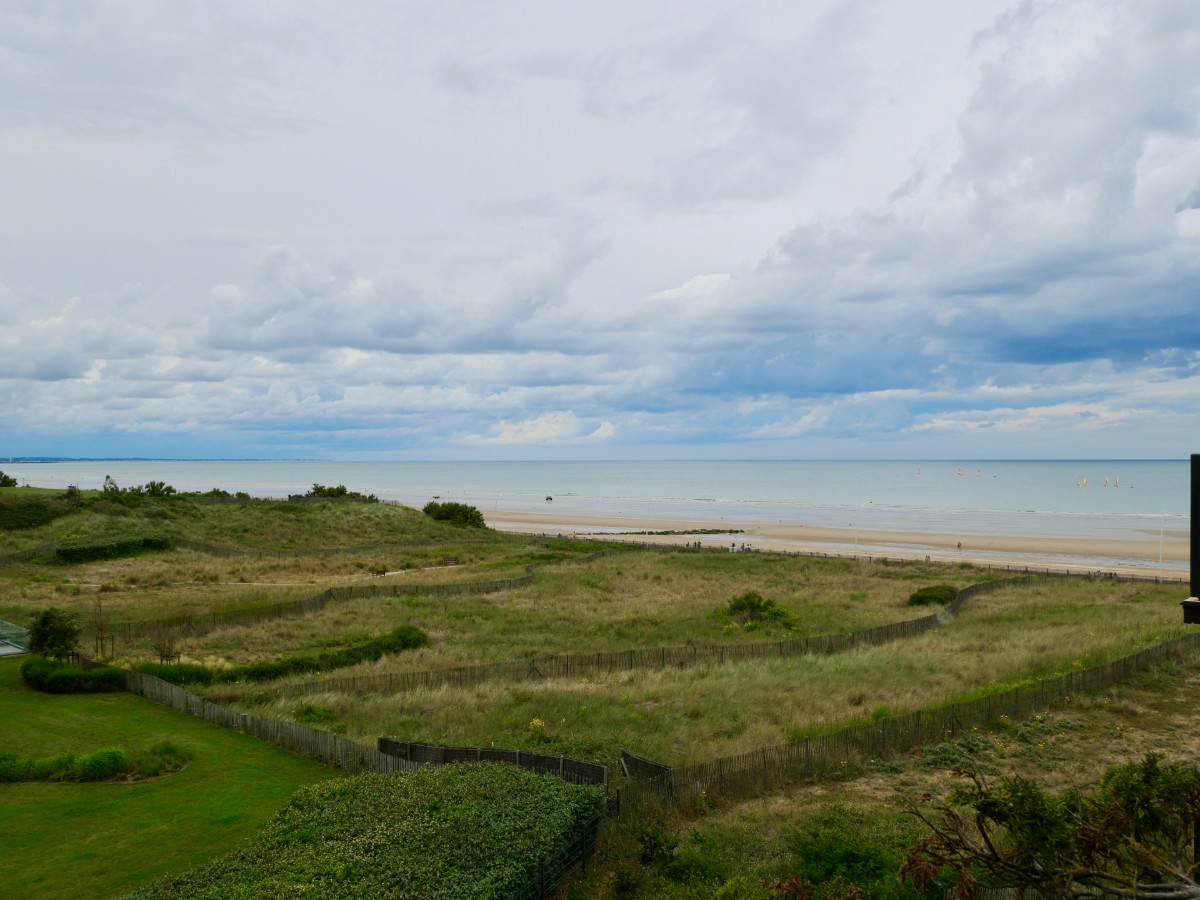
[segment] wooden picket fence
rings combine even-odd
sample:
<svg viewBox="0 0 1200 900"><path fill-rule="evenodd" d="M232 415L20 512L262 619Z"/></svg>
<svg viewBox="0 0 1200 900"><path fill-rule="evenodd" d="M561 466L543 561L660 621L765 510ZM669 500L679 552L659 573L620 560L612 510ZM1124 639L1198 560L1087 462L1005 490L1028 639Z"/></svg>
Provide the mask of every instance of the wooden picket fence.
<svg viewBox="0 0 1200 900"><path fill-rule="evenodd" d="M364 598L410 596L446 596L491 593L530 583L534 577L533 567L526 567L524 574L511 578L469 582L424 584L395 583L347 586L330 588L310 597L250 607L242 607L139 621L113 623L108 625L107 633L124 642L171 632L196 636L221 627L250 624L286 617L313 613L332 603Z"/></svg>
<svg viewBox="0 0 1200 900"><path fill-rule="evenodd" d="M275 689L276 696L295 697L327 692L364 694L393 693L444 686L467 687L490 681L520 681L555 678L574 678L620 671L722 664L732 662L809 655L831 655L857 647L883 643L918 635L951 619L969 598L1027 581L1021 578L981 583L961 590L953 601L938 612L922 617L853 632L804 637L779 641L713 645L695 644L589 653L551 655L433 670L336 677L280 686Z"/></svg>
<svg viewBox="0 0 1200 900"><path fill-rule="evenodd" d="M658 762L659 771L643 766L649 777L633 780L624 788L624 808L636 811L648 805L721 797L738 798L759 795L786 783L836 773L873 759L883 759L912 751L918 747L954 740L977 726L996 721L1002 716L1019 719L1080 694L1098 692L1164 661L1200 650L1200 632L1195 632L1146 648L1107 663L967 701L963 701L851 726L794 742L676 768Z"/></svg>

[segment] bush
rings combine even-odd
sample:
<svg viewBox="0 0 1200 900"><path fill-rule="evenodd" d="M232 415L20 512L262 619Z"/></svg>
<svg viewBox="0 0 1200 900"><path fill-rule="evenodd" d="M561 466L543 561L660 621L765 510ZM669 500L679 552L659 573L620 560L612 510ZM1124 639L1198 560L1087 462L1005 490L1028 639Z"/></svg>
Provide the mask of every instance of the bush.
<svg viewBox="0 0 1200 900"><path fill-rule="evenodd" d="M908 600L908 605L947 605L956 598L958 591L954 586L945 584L923 587L911 594Z"/></svg>
<svg viewBox="0 0 1200 900"><path fill-rule="evenodd" d="M104 781L130 772L134 767L131 757L123 749L112 747L100 749L90 754L77 754L71 751L40 758L26 757L10 752L0 752L0 782L8 783L26 781L61 781L84 782Z"/></svg>
<svg viewBox="0 0 1200 900"><path fill-rule="evenodd" d="M0 471L0 488L15 487L18 485L18 481L15 477L7 475L2 471Z"/></svg>
<svg viewBox="0 0 1200 900"><path fill-rule="evenodd" d="M33 656L21 663L20 672L23 680L33 688L48 693L90 693L123 690L125 677L120 669L112 667L102 667L87 671L76 665L50 660L40 656Z"/></svg>
<svg viewBox="0 0 1200 900"><path fill-rule="evenodd" d="M428 516L439 521L444 521L457 525L482 528L486 527L483 515L477 508L468 504L453 502L441 502L431 501L423 507L423 512Z"/></svg>
<svg viewBox="0 0 1200 900"><path fill-rule="evenodd" d="M257 662L214 671L203 665L190 663L170 664L144 662L134 665L134 670L180 686L247 681L255 682L275 680L288 676L343 668L363 662L374 661L388 653L396 653L428 644L428 636L415 626L403 625L378 638L338 650L312 655L288 657L279 660Z"/></svg>
<svg viewBox="0 0 1200 900"><path fill-rule="evenodd" d="M0 531L32 529L42 526L73 511L72 505L63 498L29 497L19 495L0 499Z"/></svg>
<svg viewBox="0 0 1200 900"><path fill-rule="evenodd" d="M81 627L75 615L55 607L50 607L35 615L29 629L27 649L33 654L61 658L67 656L75 651L81 631Z"/></svg>
<svg viewBox="0 0 1200 900"><path fill-rule="evenodd" d="M55 558L61 562L74 563L123 557L137 554L149 550L161 551L170 550L173 546L170 538L162 535L128 535L108 537L88 538L65 541L57 545L54 551Z"/></svg>
<svg viewBox="0 0 1200 900"><path fill-rule="evenodd" d="M313 898L374 897L412 898L445 897L501 898L536 895L540 861L564 851L604 806L601 791L540 776L506 764L470 763L398 773L331 779L300 789L249 844L187 873L168 876L131 894L131 900L198 896L225 897L274 897L302 895ZM464 849L463 836L470 836L469 848Z"/></svg>
<svg viewBox="0 0 1200 900"><path fill-rule="evenodd" d="M343 484L332 487L314 483L311 489L305 495L289 495L289 501L294 501L316 499L330 499L374 503L379 501L375 494L365 495L359 492L349 491Z"/></svg>
<svg viewBox="0 0 1200 900"><path fill-rule="evenodd" d="M793 622L793 617L785 608L778 606L774 600L763 598L757 591L748 591L743 594L733 598L728 602L725 612L731 618L744 624L751 622L776 622L789 628Z"/></svg>

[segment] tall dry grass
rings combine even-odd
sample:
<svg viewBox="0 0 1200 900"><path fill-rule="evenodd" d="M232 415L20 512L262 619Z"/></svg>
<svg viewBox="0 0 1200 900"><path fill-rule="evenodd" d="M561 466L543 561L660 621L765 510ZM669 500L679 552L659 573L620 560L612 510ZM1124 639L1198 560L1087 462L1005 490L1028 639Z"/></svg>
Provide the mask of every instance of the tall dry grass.
<svg viewBox="0 0 1200 900"><path fill-rule="evenodd" d="M998 691L1025 680L1102 662L1181 632L1175 589L1093 582L1042 582L976 598L953 624L920 637L828 657L805 657L686 669L642 670L581 679L487 684L465 689L446 687L394 695L363 697L325 693L273 702L269 714L287 717L307 703L332 709L351 737L368 741L382 733L406 739L450 744L513 746L581 756L613 764L620 747L678 765L791 741L820 729Z"/></svg>
<svg viewBox="0 0 1200 900"><path fill-rule="evenodd" d="M296 647L316 647L349 627L380 632L404 624L414 624L430 634L430 646L392 660L348 670L339 674L420 670L513 659L549 653L591 652L695 643L737 643L853 631L928 614L905 603L915 587L941 580L966 585L976 573L911 564L902 566L749 554L721 566L722 556L638 550L585 562L541 567L533 583L494 594L376 598L334 604L308 617L224 629L181 642L181 651L195 658L218 656L240 663L280 655ZM788 609L796 619L794 629L771 623L758 628L731 627L720 613L732 597L754 589ZM410 577L425 584L430 573L421 572Z"/></svg>

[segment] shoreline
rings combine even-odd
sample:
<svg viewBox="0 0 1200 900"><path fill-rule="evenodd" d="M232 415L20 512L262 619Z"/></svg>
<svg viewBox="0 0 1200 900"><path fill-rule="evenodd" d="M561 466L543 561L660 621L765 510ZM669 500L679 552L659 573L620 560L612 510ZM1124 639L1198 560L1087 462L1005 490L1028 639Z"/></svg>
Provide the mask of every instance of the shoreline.
<svg viewBox="0 0 1200 900"><path fill-rule="evenodd" d="M1159 576L1169 581L1189 578L1190 534L1178 530L1162 533L1148 533L1145 539L996 534L954 535L940 532L845 528L794 523L684 521L677 519L491 510L484 513L489 526L502 531L527 534L556 534L602 540L681 545L699 542L702 547L729 549L731 544L759 551L827 553L832 556L883 557L948 562L964 562L991 567L1019 567ZM699 534L719 528L719 533ZM684 534L653 534L670 531Z"/></svg>

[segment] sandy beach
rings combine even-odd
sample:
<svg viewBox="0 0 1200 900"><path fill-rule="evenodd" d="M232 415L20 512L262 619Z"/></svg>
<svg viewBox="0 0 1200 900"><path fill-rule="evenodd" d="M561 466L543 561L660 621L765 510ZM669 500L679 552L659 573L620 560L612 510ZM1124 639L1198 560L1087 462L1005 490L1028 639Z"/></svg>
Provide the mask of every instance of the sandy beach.
<svg viewBox="0 0 1200 900"><path fill-rule="evenodd" d="M776 524L723 522L720 526L729 530L721 534L635 534L639 532L681 532L713 529L713 522L691 522L650 518L590 516L491 510L486 513L488 524L500 530L531 534L584 536L604 540L633 540L650 543L678 544L699 542L704 547L729 549L731 545L763 551L824 552L833 555L923 559L946 562L961 561L990 566L1044 568L1084 572L1095 571L1158 576L1173 580L1188 578L1189 534L1185 531L1164 531L1161 537L1161 568L1159 531L1147 532L1144 539L1092 539L1030 535L956 535L919 531L901 532L782 523Z"/></svg>

